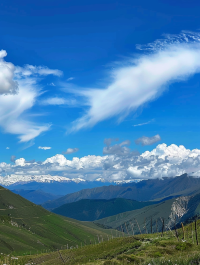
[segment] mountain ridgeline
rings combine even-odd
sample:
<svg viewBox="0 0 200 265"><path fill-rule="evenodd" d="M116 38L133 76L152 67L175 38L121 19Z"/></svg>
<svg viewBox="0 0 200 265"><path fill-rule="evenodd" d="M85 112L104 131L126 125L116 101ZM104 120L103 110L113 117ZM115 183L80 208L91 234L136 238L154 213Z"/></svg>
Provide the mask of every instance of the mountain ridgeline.
<svg viewBox="0 0 200 265"><path fill-rule="evenodd" d="M56 200L48 202L43 204L43 207L49 210L52 210L65 204L74 202L85 199L94 200L99 200L103 199L110 200L116 198L121 198L140 201L159 200L166 197L171 196L173 197L185 195L189 195L195 193L200 187L200 178L195 178L184 174L178 177L170 178L156 179L148 180L144 180L140 182L136 183L132 183L120 185L113 185L89 189L85 189L74 193L68 194Z"/></svg>

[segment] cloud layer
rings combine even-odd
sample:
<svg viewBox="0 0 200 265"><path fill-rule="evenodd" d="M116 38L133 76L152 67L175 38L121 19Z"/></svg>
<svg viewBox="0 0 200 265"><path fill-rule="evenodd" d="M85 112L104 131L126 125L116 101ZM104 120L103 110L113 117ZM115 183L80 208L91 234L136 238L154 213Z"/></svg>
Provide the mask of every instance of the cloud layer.
<svg viewBox="0 0 200 265"><path fill-rule="evenodd" d="M27 161L23 158L17 159L13 156L11 161L15 164L0 163L0 184L9 185L7 184L23 181L33 181L35 180L43 182L45 179L49 180L61 178L62 180L73 179L80 179L92 181L101 179L105 181L116 182L131 181L136 180L169 177L174 177L184 173L188 173L196 177L200 177L200 150L198 149L190 150L181 145L179 146L173 144L169 146L165 144L161 144L151 151L146 151L140 155L133 152L116 154L101 156L89 155L81 158L75 157L72 160L68 160L64 155L58 154L48 158L44 162Z"/></svg>
<svg viewBox="0 0 200 265"><path fill-rule="evenodd" d="M194 41L187 37L186 32L184 36L185 37L173 36L173 41L170 41L170 37L161 44L161 40L159 40L159 46L154 45L155 49L151 49L151 53L140 55L122 63L123 66L116 68L110 72L110 82L101 88L91 89L83 89L74 93L85 98L87 108L84 115L73 123L72 131L80 130L85 127L91 127L100 122L110 118L116 116L121 120L132 111L135 111L138 107L142 106L146 103L154 100L160 96L163 92L171 83L185 80L196 73L200 73L200 37ZM176 38L178 42L174 42ZM158 48L162 45L162 49Z"/></svg>

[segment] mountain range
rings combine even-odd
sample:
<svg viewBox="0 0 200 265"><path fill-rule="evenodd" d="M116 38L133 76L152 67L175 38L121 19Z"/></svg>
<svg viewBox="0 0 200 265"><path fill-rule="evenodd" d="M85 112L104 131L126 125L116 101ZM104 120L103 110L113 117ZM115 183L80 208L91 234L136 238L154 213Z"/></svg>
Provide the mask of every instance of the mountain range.
<svg viewBox="0 0 200 265"><path fill-rule="evenodd" d="M68 194L56 200L44 203L43 207L49 210L51 210L61 206L67 203L70 203L85 199L93 200L97 200L104 199L108 200L116 198L122 198L132 200L143 201L156 200L158 201L166 197L170 196L175 197L185 195L190 195L195 193L200 187L200 178L191 177L184 173L183 175L171 178L155 179L144 180L137 183L129 183L121 185L112 185L100 187L96 187L91 189L84 189L74 193Z"/></svg>

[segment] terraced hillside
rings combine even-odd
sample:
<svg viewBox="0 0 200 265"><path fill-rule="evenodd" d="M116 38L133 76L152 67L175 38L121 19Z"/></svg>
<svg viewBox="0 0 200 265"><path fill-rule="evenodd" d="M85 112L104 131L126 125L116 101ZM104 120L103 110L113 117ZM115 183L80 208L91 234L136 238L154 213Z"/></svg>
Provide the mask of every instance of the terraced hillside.
<svg viewBox="0 0 200 265"><path fill-rule="evenodd" d="M14 253L21 254L25 252L37 253L37 251L52 250L63 247L69 247L84 244L82 245L88 244L100 235L104 238L107 238L107 234L111 232L108 230L104 230L94 225L87 224L71 219L59 216L44 209L40 206L34 204L4 188L0 186L0 253Z"/></svg>

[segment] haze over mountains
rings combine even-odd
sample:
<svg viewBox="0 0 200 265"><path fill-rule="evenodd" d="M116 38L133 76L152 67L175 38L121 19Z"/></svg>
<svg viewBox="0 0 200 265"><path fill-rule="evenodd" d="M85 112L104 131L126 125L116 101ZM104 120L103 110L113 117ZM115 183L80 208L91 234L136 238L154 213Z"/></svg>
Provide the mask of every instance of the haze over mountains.
<svg viewBox="0 0 200 265"><path fill-rule="evenodd" d="M148 180L144 180L140 182L136 183L131 183L120 185L112 185L103 187L99 187L91 189L86 189L73 193L67 195L51 202L48 202L42 205L44 207L51 210L60 206L67 203L70 203L85 199L95 200L100 199L104 199L109 200L115 198L123 198L127 199L140 201L159 200L165 197L169 196L186 195L194 193L196 190L200 189L200 178L192 177L185 174L177 177L172 178L168 178Z"/></svg>

